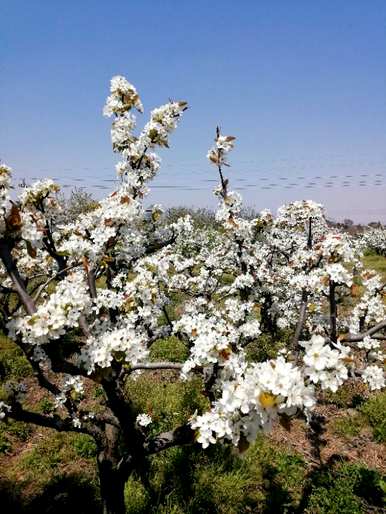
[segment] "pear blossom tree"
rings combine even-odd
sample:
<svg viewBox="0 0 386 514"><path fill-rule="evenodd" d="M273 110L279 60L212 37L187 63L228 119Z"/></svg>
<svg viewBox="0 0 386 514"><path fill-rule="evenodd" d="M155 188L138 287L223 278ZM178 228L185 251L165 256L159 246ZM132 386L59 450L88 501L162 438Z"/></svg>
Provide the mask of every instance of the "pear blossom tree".
<svg viewBox="0 0 386 514"><path fill-rule="evenodd" d="M0 402L0 419L11 418L58 430L89 434L96 442L101 494L105 513L124 513L124 484L133 472L148 486L148 463L152 455L176 445L197 444L205 448L218 442L244 448L262 431L268 431L275 421L287 421L292 416L311 418L323 390L337 391L347 379L363 380L372 391L385 387L382 346L386 336L385 286L378 275L362 268L360 249L347 235L329 230L321 205L306 200L280 207L276 217L266 210L253 219L242 218L242 197L231 189L225 170L236 138L222 135L218 127L208 158L220 181L214 192L218 200L216 215L218 230L197 229L188 215L166 224L160 204L146 210L143 203L149 192L148 184L158 172L161 160L153 150L169 146L169 137L187 108L186 102L172 101L152 111L147 125L135 136L136 119L132 111L144 112L137 90L122 76L113 77L103 114L113 117L111 135L113 150L122 157L115 168L120 181L118 189L76 219L66 223L58 198L59 186L47 179L24 188L18 196L11 195L11 169L5 165L0 166L0 221L1 329L21 349L32 367L37 384L53 398L54 408L50 415L32 411L25 405L23 384L9 384L6 401ZM152 423L151 413L137 411L124 386L141 374L156 371L185 382L199 376L208 407L201 412L191 412L187 423L155 435L148 430ZM159 339L173 335L187 347L189 357L183 362L153 362L149 356L152 345ZM279 339L284 330L290 336L274 358L258 361L248 358L248 346L258 343L263 334ZM91 410L89 406L90 383L104 390L99 405ZM177 293L182 300L176 320L170 314L171 304ZM349 313L340 306L348 299L353 303Z"/></svg>
<svg viewBox="0 0 386 514"><path fill-rule="evenodd" d="M382 227L374 228L368 228L361 237L361 241L365 248L369 249L379 255L386 257L386 227Z"/></svg>

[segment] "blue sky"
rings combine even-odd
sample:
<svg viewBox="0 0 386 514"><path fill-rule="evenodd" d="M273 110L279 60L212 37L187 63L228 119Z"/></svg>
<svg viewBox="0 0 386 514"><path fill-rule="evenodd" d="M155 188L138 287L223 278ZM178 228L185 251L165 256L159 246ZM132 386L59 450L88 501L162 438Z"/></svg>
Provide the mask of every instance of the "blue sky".
<svg viewBox="0 0 386 514"><path fill-rule="evenodd" d="M179 128L173 135L171 149L162 153L163 165L150 199L168 205L214 206L212 190L216 176L204 157L213 140L215 125L220 124L224 133L236 135L237 141L229 174L233 187L240 190L247 204L255 207L276 209L280 204L296 199L311 198L324 203L331 217L367 221L386 218L386 2L382 0L308 0L182 1L54 1L40 0L35 2L14 0L1 2L0 13L2 24L0 39L1 93L0 158L12 166L18 178L57 177L64 186L88 186L99 196L111 185L116 158L110 150L109 122L101 113L111 75L122 74L137 86L145 107L145 115L138 117L139 126L146 122L148 111L170 98L187 100L190 106Z"/></svg>

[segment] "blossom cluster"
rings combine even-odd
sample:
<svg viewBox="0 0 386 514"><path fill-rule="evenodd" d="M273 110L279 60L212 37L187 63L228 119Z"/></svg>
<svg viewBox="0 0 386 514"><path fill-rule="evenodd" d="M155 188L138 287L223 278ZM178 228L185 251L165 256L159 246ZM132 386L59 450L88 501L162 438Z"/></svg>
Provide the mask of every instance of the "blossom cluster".
<svg viewBox="0 0 386 514"><path fill-rule="evenodd" d="M360 300L352 310L350 317L349 324L350 332L354 334L360 333L362 329L372 323L380 323L386 316L386 307L383 298L386 290L386 286L378 275L371 272L369 272L363 275L363 282L364 292Z"/></svg>
<svg viewBox="0 0 386 514"><path fill-rule="evenodd" d="M3 218L4 211L7 204L9 200L9 190L11 186L11 174L12 170L9 166L0 163L0 217Z"/></svg>
<svg viewBox="0 0 386 514"><path fill-rule="evenodd" d="M78 326L80 317L83 312L87 311L91 304L91 300L85 283L84 278L80 272L74 272L57 284L55 292L48 296L47 300L43 301L38 307L34 314L15 318L9 322L8 327L11 337L15 337L20 333L25 343L36 345L40 345L56 339L65 334L68 329Z"/></svg>
<svg viewBox="0 0 386 514"><path fill-rule="evenodd" d="M84 393L84 383L82 377L76 376L67 375L62 385L61 386L61 390L60 394L55 397L55 401L54 405L56 409L57 408L64 405L67 399L69 393L73 391L75 393L79 396L82 396Z"/></svg>
<svg viewBox="0 0 386 514"><path fill-rule="evenodd" d="M364 382L368 384L371 390L379 390L385 388L386 384L386 379L384 371L382 368L376 365L368 365L364 370L362 374L362 378Z"/></svg>
<svg viewBox="0 0 386 514"><path fill-rule="evenodd" d="M208 160L217 166L227 165L227 155L234 146L235 136L227 136L221 135L219 129L217 129L217 132L214 145L209 151L207 155Z"/></svg>
<svg viewBox="0 0 386 514"><path fill-rule="evenodd" d="M125 323L123 321L112 328L106 327L106 323L95 324L93 328L93 335L87 340L86 344L82 349L79 361L85 368L90 373L95 370L96 366L103 368L109 368L114 360L120 358L125 362L129 364L135 364L146 360L148 353L146 346L146 336L135 331L135 327L129 322Z"/></svg>
<svg viewBox="0 0 386 514"><path fill-rule="evenodd" d="M54 201L51 195L59 191L59 187L54 181L50 179L34 182L31 186L25 188L20 195L21 206L26 206L37 207L41 209L44 208L49 208Z"/></svg>
<svg viewBox="0 0 386 514"><path fill-rule="evenodd" d="M136 108L139 112L143 112L143 106L135 87L122 76L115 76L111 79L110 88L111 95L107 99L103 112L105 116L109 116L123 114L127 112L132 108Z"/></svg>
<svg viewBox="0 0 386 514"><path fill-rule="evenodd" d="M331 347L321 335L313 335L310 341L306 342L299 342L305 349L305 353L303 357L303 361L305 365L304 374L308 377L310 381L316 384L320 384L322 389L329 389L335 393L348 377L348 370L345 363L349 361L350 348L339 344L335 344Z"/></svg>
<svg viewBox="0 0 386 514"><path fill-rule="evenodd" d="M221 397L214 404L210 411L201 415L193 416L191 422L192 428L198 431L197 441L205 448L221 439L227 439L237 446L242 435L249 441L253 441L258 431L267 430L271 427L272 423L281 414L292 415L299 409L311 409L315 403L314 391L312 386L306 385L300 369L285 360L283 356L279 356L277 359L261 363L257 363L246 366L243 373L231 380L223 381Z"/></svg>

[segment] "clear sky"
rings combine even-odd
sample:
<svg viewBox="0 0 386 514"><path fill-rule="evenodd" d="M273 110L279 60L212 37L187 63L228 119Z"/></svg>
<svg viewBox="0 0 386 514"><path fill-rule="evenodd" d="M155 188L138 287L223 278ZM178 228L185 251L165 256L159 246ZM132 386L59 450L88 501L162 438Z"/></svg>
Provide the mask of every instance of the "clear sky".
<svg viewBox="0 0 386 514"><path fill-rule="evenodd" d="M172 205L214 206L212 191L216 174L206 161L207 148L212 144L216 124L220 124L224 133L237 136L237 144L229 173L233 187L240 190L247 204L255 207L276 209L280 204L296 199L311 198L325 204L331 217L367 221L386 218L386 0L225 0L113 1L2 0L0 4L0 81L1 93L0 158L14 168L17 177L57 177L64 186L86 186L100 196L112 183L116 158L111 151L108 119L102 118L102 108L112 74L123 74L137 87L145 107L145 114L137 119L140 125L146 122L148 111L171 98L188 100L190 108L171 140L171 149L162 153L163 165L152 190L151 201Z"/></svg>

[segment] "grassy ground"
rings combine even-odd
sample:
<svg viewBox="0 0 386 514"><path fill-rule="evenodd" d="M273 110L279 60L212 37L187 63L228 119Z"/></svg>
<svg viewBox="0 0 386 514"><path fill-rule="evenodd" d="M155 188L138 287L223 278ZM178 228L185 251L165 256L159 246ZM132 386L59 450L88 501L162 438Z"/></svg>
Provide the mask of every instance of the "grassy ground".
<svg viewBox="0 0 386 514"><path fill-rule="evenodd" d="M385 281L386 281L386 258L382 256L370 254L369 255L365 255L363 258L363 263L366 268L372 269L374 270L382 276Z"/></svg>

